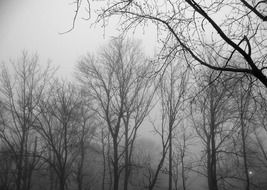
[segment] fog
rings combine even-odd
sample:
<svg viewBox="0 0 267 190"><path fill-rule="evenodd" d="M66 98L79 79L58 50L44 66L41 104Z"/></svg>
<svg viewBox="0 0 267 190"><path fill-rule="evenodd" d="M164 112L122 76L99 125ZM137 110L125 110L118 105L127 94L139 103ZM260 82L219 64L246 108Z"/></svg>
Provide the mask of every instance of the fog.
<svg viewBox="0 0 267 190"><path fill-rule="evenodd" d="M25 0L21 1L11 0L1 0L0 11L0 53L1 61L6 61L12 58L16 58L21 54L22 50L26 50L32 53L38 53L44 65L49 59L56 65L60 67L59 74L63 77L72 75L75 65L81 56L82 56L89 52L96 52L112 38L118 36L121 32L114 26L118 25L118 20L114 19L110 21L109 26L103 27L101 23L97 25L93 25L95 16L89 21L86 21L81 18L89 16L83 11L77 20L75 28L70 32L63 34L61 34L71 29L74 15L75 6L73 6L72 1L58 0L59 1L48 0L44 1L40 0ZM144 48L148 55L153 55L154 51L154 46L156 39L156 35L153 27L152 29L145 32L141 31L136 31L135 34L130 34L130 36L143 40ZM95 3L96 5L103 4L101 1Z"/></svg>
<svg viewBox="0 0 267 190"><path fill-rule="evenodd" d="M130 1L114 0L0 0L0 189L7 190L146 190L205 190L232 190L266 190L267 162L267 134L266 57L267 48L266 1L215 1L197 2L189 0Z"/></svg>

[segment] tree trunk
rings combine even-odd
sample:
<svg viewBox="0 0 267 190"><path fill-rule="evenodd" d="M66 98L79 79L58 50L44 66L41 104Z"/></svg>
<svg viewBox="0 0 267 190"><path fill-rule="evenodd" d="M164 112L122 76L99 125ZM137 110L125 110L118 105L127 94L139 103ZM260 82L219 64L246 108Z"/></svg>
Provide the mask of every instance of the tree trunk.
<svg viewBox="0 0 267 190"><path fill-rule="evenodd" d="M125 125L125 159L124 163L125 161L125 166L124 181L124 190L128 190L128 186L129 172L129 151L128 153L129 149L129 145L128 130L128 122L126 127Z"/></svg>
<svg viewBox="0 0 267 190"><path fill-rule="evenodd" d="M185 151L186 146L185 142L186 144L185 133L183 136L183 147L181 155L181 159L182 171L182 180L183 190L186 190L186 181L185 177L186 179L185 172L185 167L184 163Z"/></svg>
<svg viewBox="0 0 267 190"><path fill-rule="evenodd" d="M113 190L119 190L119 170L118 155L118 147L117 138L113 138L113 145L114 155L113 159L114 157L113 164Z"/></svg>
<svg viewBox="0 0 267 190"><path fill-rule="evenodd" d="M61 190L65 190L65 181L64 176L61 176L59 180L60 181L59 185L60 185L59 189Z"/></svg>
<svg viewBox="0 0 267 190"><path fill-rule="evenodd" d="M166 155L168 150L165 150L166 146L165 146L163 150L162 157L158 165L155 173L153 177L148 186L148 188L149 190L153 190L155 186L158 179L159 174L164 162Z"/></svg>
<svg viewBox="0 0 267 190"><path fill-rule="evenodd" d="M83 170L84 164L85 154L85 150L84 141L85 129L83 125L82 138L81 136L80 147L81 154L80 163L79 161L78 165L79 163L78 168L77 180L78 184L78 190L82 190L83 188L83 181L84 175Z"/></svg>
<svg viewBox="0 0 267 190"><path fill-rule="evenodd" d="M109 177L109 182L110 182L109 186L109 190L112 190L113 181L112 180L112 161L110 155L111 146L109 145L111 144L110 139L110 134L108 134L108 142L107 153L108 163L107 161L108 165Z"/></svg>
<svg viewBox="0 0 267 190"><path fill-rule="evenodd" d="M106 163L105 148L104 135L104 131L102 128L101 133L101 137L102 149L103 165L103 171L102 180L101 189L104 190L105 190L105 185L106 169Z"/></svg>
<svg viewBox="0 0 267 190"><path fill-rule="evenodd" d="M243 107L243 99L241 96L240 100L241 98L240 109L240 117L241 127L242 143L243 158L244 166L246 181L246 190L250 190L250 183L248 167L247 162L246 144L245 130L244 115L244 111L246 111L242 109Z"/></svg>
<svg viewBox="0 0 267 190"><path fill-rule="evenodd" d="M19 157L17 169L18 170L17 173L16 186L16 190L21 190L22 185L22 181L23 165L24 149L25 139L25 131L23 128L22 131L23 129L22 134L22 138L21 145L19 153L19 154L18 158Z"/></svg>
<svg viewBox="0 0 267 190"><path fill-rule="evenodd" d="M210 107L210 137L208 147L209 147L208 156L208 168L209 190L218 190L217 179L216 164L217 166L216 149L216 141L215 143L216 135L216 126L215 122L216 120L214 102L215 104L213 97L213 88L211 88Z"/></svg>
<svg viewBox="0 0 267 190"><path fill-rule="evenodd" d="M169 128L169 190L172 190L172 179L173 175L172 172L173 174L172 169L172 125L170 125Z"/></svg>
<svg viewBox="0 0 267 190"><path fill-rule="evenodd" d="M208 184L209 190L213 190L212 177L212 173L211 166L210 162L211 164L211 156L210 143L210 139L208 136L207 143L207 172Z"/></svg>

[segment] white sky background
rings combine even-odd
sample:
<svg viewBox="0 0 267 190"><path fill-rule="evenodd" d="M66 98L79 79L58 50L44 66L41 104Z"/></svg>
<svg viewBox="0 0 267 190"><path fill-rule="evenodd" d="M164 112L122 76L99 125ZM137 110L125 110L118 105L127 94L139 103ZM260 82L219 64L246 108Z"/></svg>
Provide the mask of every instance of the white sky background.
<svg viewBox="0 0 267 190"><path fill-rule="evenodd" d="M120 33L117 28L118 24L116 20L108 26L104 36L104 29L99 25L91 27L91 22L81 19L82 15L78 16L76 25L74 30L61 36L59 33L64 32L71 28L74 14L75 5L72 5L73 0L0 0L0 62L4 62L7 63L9 59L15 59L21 56L21 51L26 50L30 53L38 53L40 57L40 63L46 64L48 60L52 60L52 65L60 67L58 75L63 78L68 77L73 74L77 60L88 52L95 52L104 45L105 45L112 36L116 36ZM156 32L153 32L153 28L148 28L144 34L141 30L135 34L135 38L143 40L143 46L147 54L153 55L154 50L154 45L157 39ZM94 1L95 4L104 4L100 1ZM129 36L133 36L133 33L129 33ZM83 14L86 13L82 7Z"/></svg>

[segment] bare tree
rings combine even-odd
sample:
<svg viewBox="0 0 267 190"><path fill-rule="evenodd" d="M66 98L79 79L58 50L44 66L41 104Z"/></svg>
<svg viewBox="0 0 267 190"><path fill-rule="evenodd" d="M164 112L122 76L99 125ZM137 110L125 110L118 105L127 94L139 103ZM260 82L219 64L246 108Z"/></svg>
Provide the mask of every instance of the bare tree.
<svg viewBox="0 0 267 190"><path fill-rule="evenodd" d="M124 190L127 190L132 168L133 167L132 162L132 157L134 145L137 135L138 130L142 124L145 118L149 113L151 108L151 104L154 93L152 88L150 88L151 84L151 81L149 77L149 67L144 65L143 66L139 65L135 66L133 62L130 62L131 65L128 71L129 72L129 82L127 86L126 97L124 104L124 115L123 119L124 129L124 168L123 166L124 172ZM138 64L138 59L134 61ZM135 56L142 56L140 54ZM130 74L132 72L134 74Z"/></svg>
<svg viewBox="0 0 267 190"><path fill-rule="evenodd" d="M244 73L252 75L256 78L266 87L267 85L267 80L265 72L266 66L266 35L264 31L266 30L266 1L248 1L244 0L226 1L222 0L210 1L203 1L201 2L193 0L172 0L150 1L145 3L138 1L119 0L110 2L99 13L97 22L108 19L112 16L120 16L122 21L121 24L124 30L139 27L142 23L144 27L148 25L155 25L158 31L159 38L161 39L163 51L161 53L165 51L167 55L176 52L184 52L185 58L189 55L193 58L194 62L187 62L192 66L199 64L214 70ZM237 66L234 63L233 57L237 55L239 56L243 63ZM210 57L219 57L220 61L214 62L209 61ZM77 14L81 6L77 6ZM203 49L208 51L203 55ZM81 5L79 0L76 5Z"/></svg>
<svg viewBox="0 0 267 190"><path fill-rule="evenodd" d="M246 190L250 190L250 182L248 158L248 153L247 141L250 130L249 124L253 118L255 107L251 102L252 102L252 92L251 94L252 87L252 83L246 80L246 78L241 78L237 81L239 82L234 86L236 91L234 95L232 96L235 96L235 102L237 106L238 119L238 123L240 127L242 150L242 157L243 161L245 178L246 184ZM254 109L251 109L253 105Z"/></svg>
<svg viewBox="0 0 267 190"><path fill-rule="evenodd" d="M106 152L106 148L105 139L107 135L105 133L104 129L101 129L101 140L102 150L103 166L103 171L102 178L101 189L104 190L105 190L105 185L107 169L107 161L106 156L107 158ZM110 186L111 188L111 183Z"/></svg>
<svg viewBox="0 0 267 190"><path fill-rule="evenodd" d="M23 52L22 57L15 61L11 61L11 67L14 71L10 72L7 66L3 65L1 71L1 100L3 104L3 109L1 112L1 125L0 138L13 155L15 164L16 165L14 178L17 190L26 190L30 189L32 185L32 180L31 182L33 171L40 160L36 157L37 151L37 140L38 136L34 131L34 126L37 121L38 110L37 108L43 95L49 79L53 73L49 66L43 69L41 67L38 62L38 55L30 56L27 52Z"/></svg>
<svg viewBox="0 0 267 190"><path fill-rule="evenodd" d="M205 157L206 157L204 166L205 164L207 171L208 186L210 190L217 190L220 178L217 171L220 160L226 151L227 145L237 130L237 126L233 122L236 117L235 115L236 111L233 103L230 98L232 94L231 87L233 83L230 76L224 75L221 79L217 78L217 80L211 83L216 75L215 73L208 72L208 74L204 74L204 78L200 82L200 86L204 85L204 91L202 88L202 93L194 100L195 106L193 107L194 111L192 114L192 120L197 134L200 138L203 143L204 147Z"/></svg>
<svg viewBox="0 0 267 190"><path fill-rule="evenodd" d="M163 111L166 115L166 119L168 124L169 142L169 164L168 168L169 172L169 190L174 189L172 188L173 182L172 183L173 176L173 164L172 166L173 160L173 134L176 128L184 118L182 118L182 107L187 87L187 71L184 71L184 69L177 69L182 66L179 64L174 64L174 60L165 70L161 78L159 84L160 88L160 99Z"/></svg>
<svg viewBox="0 0 267 190"><path fill-rule="evenodd" d="M135 166L133 170L135 177L131 182L131 183L135 189L141 189L139 190L149 189L153 189L159 187L161 187L160 180L159 180L163 171L164 162L168 152L168 142L166 141L168 136L164 132L164 137L159 134L156 136L160 138L163 137L164 145L163 147L162 145L162 141L159 143L157 143L157 140L148 138L147 137L143 137L137 140L134 151L133 163ZM155 127L159 128L161 127L155 126Z"/></svg>
<svg viewBox="0 0 267 190"><path fill-rule="evenodd" d="M265 161L265 152L266 146L263 140L266 134L264 126L265 121L264 116L266 113L263 107L264 107L265 101L261 93L266 90L256 84L259 83L254 81L249 77L240 77L235 76L236 83L233 88L234 89L233 98L233 103L236 107L236 111L237 111L235 124L238 128L238 132L233 139L232 148L232 158L238 167L237 166L235 170L236 172L234 177L240 181L240 186L244 184L244 188L249 189L259 189L264 188L264 184L262 178L266 174ZM235 166L231 169L234 170ZM261 173L261 175L257 174Z"/></svg>
<svg viewBox="0 0 267 190"><path fill-rule="evenodd" d="M250 148L254 150L252 158L252 165L256 165L256 167L254 166L255 167L250 166L250 170L252 170L254 178L258 179L258 183L257 183L262 189L266 188L266 183L265 183L267 168L267 150L266 143L267 127L266 129L267 123L267 103L266 90L262 88L262 91L259 91L257 96L254 95L254 100L255 100L257 104L257 108L253 124L254 124L253 132L255 139L254 137L255 143L251 146L253 147ZM252 185L256 182L251 180Z"/></svg>
<svg viewBox="0 0 267 190"><path fill-rule="evenodd" d="M113 175L113 189L116 190L119 188L120 175L123 170L124 172L124 189L128 189L128 182L130 175L133 146L138 130L149 111L153 93L151 93L149 78L147 75L149 69L138 45L135 43L118 38L113 40L106 49L105 47L96 59L92 56L88 56L81 60L78 66L78 69L82 77L78 77L93 99L96 107L95 111L97 112L99 117L107 127L111 137L113 149L112 155ZM122 165L122 160L124 157L124 162ZM124 147L122 145L124 139Z"/></svg>
<svg viewBox="0 0 267 190"><path fill-rule="evenodd" d="M158 180L160 175L163 171L164 164L166 159L169 148L169 144L170 140L168 131L167 126L167 114L164 112L167 110L161 110L161 118L159 126L158 124L157 126L154 122L152 123L154 127L154 131L160 139L160 154L158 160L154 163L150 163L144 166L146 171L144 174L145 178L146 176L145 188L151 190L153 190L158 184ZM167 173L168 174L169 174L168 170Z"/></svg>
<svg viewBox="0 0 267 190"><path fill-rule="evenodd" d="M59 189L63 190L67 188L67 182L70 177L72 173L73 168L73 164L77 156L77 145L81 143L81 140L77 137L81 135L77 133L77 129L80 124L81 120L79 115L82 102L77 94L77 92L73 85L64 83L55 82L51 87L51 88L46 96L42 101L39 107L40 111L40 115L38 118L38 122L35 127L41 137L43 143L43 147L45 154L40 157L53 169L56 174L59 184Z"/></svg>
<svg viewBox="0 0 267 190"><path fill-rule="evenodd" d="M78 188L78 190L82 190L85 189L85 184L84 179L86 175L90 175L91 174L86 174L86 172L84 168L86 167L86 158L91 155L89 154L88 153L88 149L91 145L91 143L96 135L97 131L96 132L97 122L95 118L95 114L92 110L91 107L91 103L90 99L87 98L85 92L84 94L82 89L78 95L80 103L79 106L76 111L78 122L78 126L77 124L75 131L76 129L77 137L76 153L77 157L75 160L76 169L74 173L75 173L75 177L77 182ZM93 183L89 185L93 186Z"/></svg>
<svg viewBox="0 0 267 190"><path fill-rule="evenodd" d="M184 190L189 189L188 187L189 183L189 171L190 173L192 169L192 165L191 150L193 144L194 146L194 141L193 143L194 138L192 130L193 130L188 123L189 123L187 119L183 113L184 118L182 122L179 127L175 131L174 141L173 166L173 178L174 186L175 190L177 190L181 188Z"/></svg>
<svg viewBox="0 0 267 190"><path fill-rule="evenodd" d="M4 147L2 144L0 151L0 185L0 189L9 190L15 189L14 188L13 180L14 176L12 169L12 164L15 162L14 155L9 149L8 147Z"/></svg>
<svg viewBox="0 0 267 190"><path fill-rule="evenodd" d="M109 132L106 128L105 125L101 130L101 136L102 154L103 163L102 184L102 190L106 190L106 186L108 186L108 189L111 190L113 186L112 177L112 148L111 144L112 144L111 140L111 136Z"/></svg>
<svg viewBox="0 0 267 190"><path fill-rule="evenodd" d="M172 148L173 134L174 130L179 124L182 119L179 111L182 111L182 104L184 99L186 89L187 77L187 72L182 69L179 73L176 68L181 65L177 65L173 63L170 63L169 67L165 69L159 80L160 81L155 82L155 90L158 91L158 95L159 101L157 109L161 110L160 121L155 121L151 123L154 127L154 131L160 139L161 153L158 159L159 160L149 161L153 163L145 163L138 166L145 172L143 172L146 179L144 183L145 188L151 190L157 186L159 177L162 172L165 172L163 168L168 153L169 151L169 165L167 171L169 178L169 188L172 189L172 177L173 166L172 168L173 158L172 160L173 154ZM159 125L155 123L160 123Z"/></svg>

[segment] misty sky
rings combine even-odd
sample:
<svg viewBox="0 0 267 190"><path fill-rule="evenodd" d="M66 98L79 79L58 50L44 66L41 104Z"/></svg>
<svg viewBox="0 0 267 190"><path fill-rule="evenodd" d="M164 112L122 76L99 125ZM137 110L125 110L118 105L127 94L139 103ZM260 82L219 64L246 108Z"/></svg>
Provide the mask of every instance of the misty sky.
<svg viewBox="0 0 267 190"><path fill-rule="evenodd" d="M36 52L40 55L40 59L43 64L47 62L48 59L52 60L52 64L56 66L60 66L59 74L64 77L72 73L73 73L75 65L80 57L88 52L95 52L109 40L111 36L116 36L120 33L116 27L118 24L115 19L104 31L100 24L91 28L91 22L81 19L82 15L79 16L74 30L61 36L59 33L66 31L71 28L75 5L71 5L72 0L0 0L0 62L7 62L10 58L15 59L21 55L22 50L26 50L32 53ZM146 51L152 55L154 48L153 44L156 40L156 34L152 32L153 28L144 32L140 31L134 36L140 39L145 40L143 44ZM103 2L94 1L98 5ZM134 34L128 34L131 36Z"/></svg>

